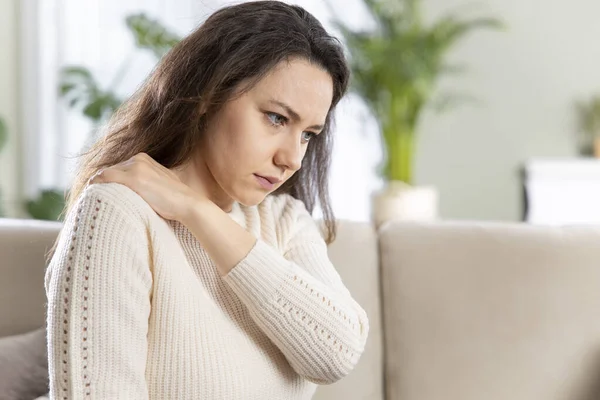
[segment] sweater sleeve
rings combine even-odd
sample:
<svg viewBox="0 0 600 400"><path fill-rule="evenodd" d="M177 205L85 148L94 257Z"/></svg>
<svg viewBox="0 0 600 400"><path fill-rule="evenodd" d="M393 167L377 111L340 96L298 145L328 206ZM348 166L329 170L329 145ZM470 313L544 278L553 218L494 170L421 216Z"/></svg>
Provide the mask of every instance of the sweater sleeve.
<svg viewBox="0 0 600 400"><path fill-rule="evenodd" d="M48 301L47 322L50 398L59 400L98 399L149 399L145 378L148 322L152 281L147 236L143 219L137 220L124 201L115 197L114 186L92 185L86 189L69 215L61 232L56 251L46 271L45 286Z"/></svg>
<svg viewBox="0 0 600 400"><path fill-rule="evenodd" d="M299 201L295 200L296 211L293 220L285 216L279 221L283 229L291 229L293 233L283 255L265 242L259 239L246 258L227 274L224 279L248 308L254 320L283 353L294 370L306 379L317 384L330 384L347 375L355 366L363 352L369 328L366 313L351 296L328 257L326 245L314 220Z"/></svg>

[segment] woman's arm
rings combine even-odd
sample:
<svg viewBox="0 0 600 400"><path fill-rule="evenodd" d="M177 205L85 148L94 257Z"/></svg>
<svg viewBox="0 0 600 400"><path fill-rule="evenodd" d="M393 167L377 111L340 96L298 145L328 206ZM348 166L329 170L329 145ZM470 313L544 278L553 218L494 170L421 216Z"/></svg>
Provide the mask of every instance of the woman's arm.
<svg viewBox="0 0 600 400"><path fill-rule="evenodd" d="M368 321L365 312L351 297L328 259L326 246L314 222L301 202L290 198L292 210L281 224L287 225L282 229L295 232L288 244L285 256L241 227L203 193L197 193L181 181L176 171L170 170L159 164L146 154L141 153L126 162L110 167L94 178L94 182L117 182L127 186L137 193L163 218L178 220L189 229L205 249L226 281L245 304L256 322L283 353L297 373L316 384L332 383L346 375L353 369L363 350L368 332Z"/></svg>
<svg viewBox="0 0 600 400"><path fill-rule="evenodd" d="M301 202L290 198L294 209L281 223L283 229L295 230L284 255L261 240L257 239L234 221L212 202L199 202L183 222L200 242L216 264L224 279L248 308L255 321L284 354L296 372L310 381L320 384L333 383L349 373L354 367L363 351L368 333L368 320L365 312L353 299L328 258L326 245L314 221Z"/></svg>
<svg viewBox="0 0 600 400"><path fill-rule="evenodd" d="M57 248L46 272L46 289L48 301L47 322L50 393L51 399L148 399L145 377L147 346L146 339L150 309L150 297L152 282L147 237L143 220L137 220L118 197L118 185L93 185L86 189L64 225Z"/></svg>

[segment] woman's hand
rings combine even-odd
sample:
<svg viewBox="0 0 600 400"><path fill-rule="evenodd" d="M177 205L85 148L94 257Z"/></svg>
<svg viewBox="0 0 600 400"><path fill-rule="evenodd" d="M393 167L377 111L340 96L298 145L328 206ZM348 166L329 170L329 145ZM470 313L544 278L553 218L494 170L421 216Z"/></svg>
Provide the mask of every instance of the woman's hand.
<svg viewBox="0 0 600 400"><path fill-rule="evenodd" d="M98 183L120 183L134 191L141 197L162 217L166 219L182 221L185 216L189 214L195 203L200 199L201 195L195 192L188 186L183 183L175 172L166 168L144 153L139 153L127 161L101 170L89 180L89 184Z"/></svg>

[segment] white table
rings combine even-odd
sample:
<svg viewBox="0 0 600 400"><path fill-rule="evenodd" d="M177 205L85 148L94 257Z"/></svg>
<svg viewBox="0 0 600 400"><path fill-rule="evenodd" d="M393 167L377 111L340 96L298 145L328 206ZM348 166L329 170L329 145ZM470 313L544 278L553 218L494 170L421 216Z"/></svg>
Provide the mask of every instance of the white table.
<svg viewBox="0 0 600 400"><path fill-rule="evenodd" d="M535 159L527 162L524 168L524 185L526 200L526 222L533 224L548 225L600 225L600 159L582 158L580 159Z"/></svg>

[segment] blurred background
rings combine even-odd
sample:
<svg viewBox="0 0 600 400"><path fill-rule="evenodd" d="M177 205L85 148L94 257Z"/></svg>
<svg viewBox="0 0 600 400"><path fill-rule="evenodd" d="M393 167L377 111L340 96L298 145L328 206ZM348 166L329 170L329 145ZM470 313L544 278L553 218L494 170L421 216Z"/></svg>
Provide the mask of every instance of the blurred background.
<svg viewBox="0 0 600 400"><path fill-rule="evenodd" d="M541 224L600 223L600 101L595 98L600 94L600 2L593 0L421 0L374 1L356 0L303 0L290 2L303 6L345 43L354 70L353 90L338 108L331 179L331 196L336 217L355 221L384 220L389 218L518 221ZM16 218L57 219L76 161L75 156L96 139L101 126L123 99L132 94L164 53L214 11L232 2L211 0L0 0L0 200L2 216Z"/></svg>

